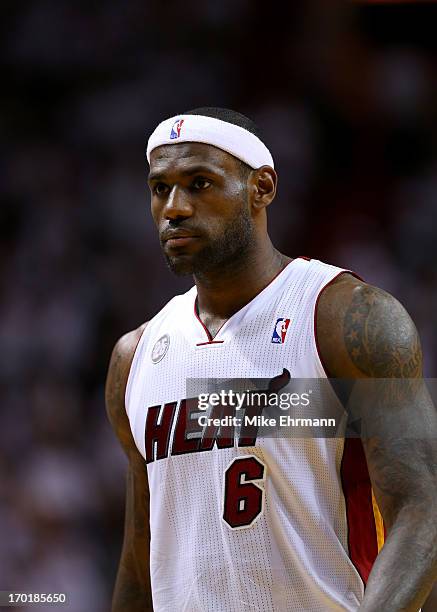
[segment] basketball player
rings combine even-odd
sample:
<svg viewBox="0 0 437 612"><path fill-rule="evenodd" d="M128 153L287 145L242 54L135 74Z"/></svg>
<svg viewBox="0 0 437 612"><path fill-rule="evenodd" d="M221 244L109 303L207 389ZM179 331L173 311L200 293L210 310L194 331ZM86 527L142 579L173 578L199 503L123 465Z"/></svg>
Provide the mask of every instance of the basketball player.
<svg viewBox="0 0 437 612"><path fill-rule="evenodd" d="M437 575L436 421L434 408L423 392L413 405L407 393L386 394L383 414L373 414L371 405L361 415L364 427L377 435L369 437L270 438L238 437L234 429L212 426L206 440L196 419L200 409L187 400L186 379L233 378L281 380L281 374L304 379L357 379L355 384L377 378L421 379L422 357L417 330L403 307L387 293L365 283L347 271L312 259L287 257L276 250L268 237L266 210L275 197L277 179L273 159L252 121L236 112L203 107L163 121L150 136L147 149L152 213L168 265L175 274L193 274L195 286L185 294L173 298L151 321L121 338L115 346L109 369L106 394L108 417L129 459L124 542L113 600L113 612L155 612L328 611L394 612L418 610L425 600ZM420 422L427 422L428 438L412 440L393 434L394 421L398 432Z"/></svg>

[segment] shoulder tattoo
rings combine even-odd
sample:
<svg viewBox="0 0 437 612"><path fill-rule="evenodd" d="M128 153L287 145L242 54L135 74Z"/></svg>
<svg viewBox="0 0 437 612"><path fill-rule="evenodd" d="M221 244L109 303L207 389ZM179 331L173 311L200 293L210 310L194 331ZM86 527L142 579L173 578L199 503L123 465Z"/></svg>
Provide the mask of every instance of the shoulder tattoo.
<svg viewBox="0 0 437 612"><path fill-rule="evenodd" d="M384 291L368 285L359 287L354 290L352 299L344 317L343 334L345 345L349 356L354 365L362 372L368 376L375 377L385 377L412 378L421 375L422 360L420 343L416 329L405 309L391 296Z"/></svg>

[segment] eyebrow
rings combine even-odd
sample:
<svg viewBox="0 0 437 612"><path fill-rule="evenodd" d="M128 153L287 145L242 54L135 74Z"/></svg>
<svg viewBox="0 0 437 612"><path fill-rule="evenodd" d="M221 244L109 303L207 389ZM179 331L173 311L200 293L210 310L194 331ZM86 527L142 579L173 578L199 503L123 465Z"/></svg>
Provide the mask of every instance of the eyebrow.
<svg viewBox="0 0 437 612"><path fill-rule="evenodd" d="M225 172L221 169L203 164L199 164L191 167L184 170L178 172L183 176L191 176L198 173L202 173L213 174L223 176ZM148 177L148 182L151 182L164 179L166 176L166 172L151 172Z"/></svg>

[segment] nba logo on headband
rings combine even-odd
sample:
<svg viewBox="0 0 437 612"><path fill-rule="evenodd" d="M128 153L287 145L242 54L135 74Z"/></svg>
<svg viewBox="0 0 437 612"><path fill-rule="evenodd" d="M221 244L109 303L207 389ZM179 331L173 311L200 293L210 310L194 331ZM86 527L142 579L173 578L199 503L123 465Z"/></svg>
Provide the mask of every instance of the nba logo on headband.
<svg viewBox="0 0 437 612"><path fill-rule="evenodd" d="M147 160L150 164L150 153L159 146L170 144L176 144L181 141L188 142L198 142L215 146L236 157L254 169L259 168L263 165L268 165L273 168L274 164L271 154L265 144L253 133L237 125L211 117L200 115L182 115L171 117L161 122L155 129L148 140L146 151Z"/></svg>
<svg viewBox="0 0 437 612"><path fill-rule="evenodd" d="M184 119L179 119L174 122L174 123L171 129L170 138L171 139L176 139L180 137L181 127L182 129L182 124L184 123Z"/></svg>

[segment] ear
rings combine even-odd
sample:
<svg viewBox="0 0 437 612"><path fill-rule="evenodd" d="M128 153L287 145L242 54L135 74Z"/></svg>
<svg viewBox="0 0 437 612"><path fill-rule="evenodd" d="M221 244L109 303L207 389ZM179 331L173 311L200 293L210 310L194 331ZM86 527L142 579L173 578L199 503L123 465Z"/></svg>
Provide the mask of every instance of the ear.
<svg viewBox="0 0 437 612"><path fill-rule="evenodd" d="M265 165L256 170L253 171L250 180L252 184L251 186L252 198L252 204L255 208L260 209L267 207L275 197L277 182L277 175L275 171L272 167Z"/></svg>

